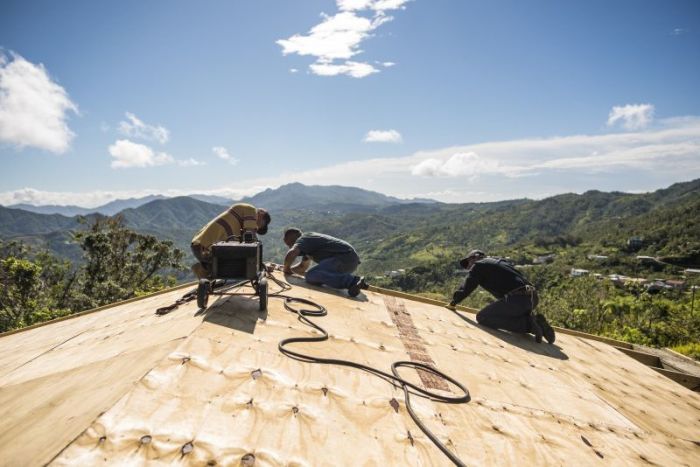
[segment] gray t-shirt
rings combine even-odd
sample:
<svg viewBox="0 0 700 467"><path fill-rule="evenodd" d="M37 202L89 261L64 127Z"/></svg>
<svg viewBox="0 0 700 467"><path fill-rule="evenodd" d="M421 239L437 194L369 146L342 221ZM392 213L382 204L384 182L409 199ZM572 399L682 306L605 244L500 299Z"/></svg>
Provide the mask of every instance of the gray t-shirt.
<svg viewBox="0 0 700 467"><path fill-rule="evenodd" d="M340 239L324 234L313 232L308 232L299 237L293 246L298 248L302 256L309 257L317 262L332 257L345 256L349 258L357 258L357 254L353 247L348 243Z"/></svg>

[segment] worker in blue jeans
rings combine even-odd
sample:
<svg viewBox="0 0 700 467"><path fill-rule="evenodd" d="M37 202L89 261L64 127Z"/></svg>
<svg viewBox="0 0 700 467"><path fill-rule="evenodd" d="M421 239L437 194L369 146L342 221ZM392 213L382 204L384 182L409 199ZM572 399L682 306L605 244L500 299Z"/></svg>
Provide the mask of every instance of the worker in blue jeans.
<svg viewBox="0 0 700 467"><path fill-rule="evenodd" d="M296 228L290 228L285 231L284 242L289 248L284 261L284 274L305 274L305 280L309 283L315 285L325 285L338 289L347 289L350 296L354 297L358 295L360 290L369 288L364 278L353 274L360 263L359 255L349 243L331 236L314 232L304 233ZM300 256L301 260L297 265L293 266L294 262ZM316 262L316 266L309 268L312 260Z"/></svg>

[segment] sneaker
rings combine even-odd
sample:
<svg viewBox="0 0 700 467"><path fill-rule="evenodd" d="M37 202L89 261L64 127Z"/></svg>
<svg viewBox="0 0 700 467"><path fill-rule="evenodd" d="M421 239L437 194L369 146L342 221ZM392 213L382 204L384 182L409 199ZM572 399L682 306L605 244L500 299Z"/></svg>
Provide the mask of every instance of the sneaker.
<svg viewBox="0 0 700 467"><path fill-rule="evenodd" d="M539 323L539 322L535 315L532 312L529 317L531 333L535 335L535 340L538 344L542 342L543 334L543 330ZM537 315L540 316L542 315Z"/></svg>
<svg viewBox="0 0 700 467"><path fill-rule="evenodd" d="M549 344L553 344L556 338L554 329L552 327L547 321L544 315L538 313L535 318L537 323L541 329L542 333Z"/></svg>
<svg viewBox="0 0 700 467"><path fill-rule="evenodd" d="M365 289L369 288L365 281L364 277L357 277L355 281L348 289L348 293L350 297L355 297L359 294L361 289Z"/></svg>

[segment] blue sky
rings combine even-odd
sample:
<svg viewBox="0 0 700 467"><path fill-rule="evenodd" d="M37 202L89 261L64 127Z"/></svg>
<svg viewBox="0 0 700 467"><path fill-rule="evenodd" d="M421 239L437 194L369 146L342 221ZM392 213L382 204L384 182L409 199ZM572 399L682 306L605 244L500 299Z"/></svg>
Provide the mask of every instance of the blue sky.
<svg viewBox="0 0 700 467"><path fill-rule="evenodd" d="M421 196L454 202L545 196L588 189L646 191L700 176L700 4L696 1L577 1L356 0L204 1L2 1L0 9L0 205L18 202L99 205L112 199L156 193L170 194L207 193L235 197L290 182L353 185L403 197Z"/></svg>

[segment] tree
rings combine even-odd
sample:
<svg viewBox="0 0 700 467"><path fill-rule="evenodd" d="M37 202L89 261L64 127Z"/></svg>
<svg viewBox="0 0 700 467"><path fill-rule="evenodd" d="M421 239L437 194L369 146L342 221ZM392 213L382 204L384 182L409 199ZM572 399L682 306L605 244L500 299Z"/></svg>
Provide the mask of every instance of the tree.
<svg viewBox="0 0 700 467"><path fill-rule="evenodd" d="M127 228L121 215L116 217L98 219L84 231L76 232L74 236L84 252L85 263L82 268L81 294L90 306L99 306L158 290L168 285L173 285L175 281L173 276L165 277L156 273L160 271L173 271L183 269L183 252L174 247L172 241L162 241L151 235L140 234Z"/></svg>
<svg viewBox="0 0 700 467"><path fill-rule="evenodd" d="M0 241L0 281L2 285L0 292L0 332L25 326L68 314L70 311L66 305L72 281L68 281L70 267L67 262L58 260L50 255L45 253L30 257L30 249L17 242L4 243Z"/></svg>
<svg viewBox="0 0 700 467"><path fill-rule="evenodd" d="M69 261L59 259L45 251L33 252L29 247L18 242L0 242L0 332L18 328L158 290L175 283L175 278L167 273L183 269L183 253L169 241L161 241L151 235L142 234L129 230L121 217L99 218L89 225L82 221L87 228L72 235L84 252L84 262L73 266Z"/></svg>

